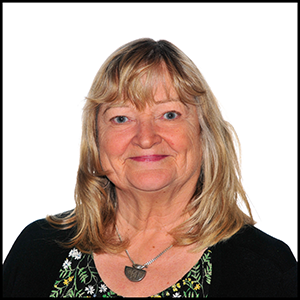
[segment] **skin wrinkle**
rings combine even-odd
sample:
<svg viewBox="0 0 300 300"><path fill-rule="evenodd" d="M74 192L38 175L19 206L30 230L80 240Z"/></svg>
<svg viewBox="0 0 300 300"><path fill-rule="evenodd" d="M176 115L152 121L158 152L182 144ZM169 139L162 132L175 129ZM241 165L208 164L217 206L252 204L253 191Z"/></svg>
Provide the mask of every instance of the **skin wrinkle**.
<svg viewBox="0 0 300 300"><path fill-rule="evenodd" d="M125 162L126 161L123 161L123 165ZM190 138L191 140L193 139L191 138ZM175 162L176 164L176 161Z"/></svg>
<svg viewBox="0 0 300 300"><path fill-rule="evenodd" d="M194 141L199 139L200 129L196 107L184 104L178 100L176 92L168 85L168 93L165 92L166 86L156 88L155 103L147 104L144 109L138 109L129 102L119 102L112 104L103 104L100 109L98 119L100 138L99 143L101 163L105 171L109 171L112 177L108 176L115 185L119 201L120 212L124 202L132 211L136 211L135 215L138 220L149 223L153 213L157 217L168 219L172 214L168 208L172 206L180 206L180 211L176 215L181 215L192 195L182 191L182 187L188 188L189 191L194 191L195 185L200 172L201 157L198 156L201 151L200 144L194 147ZM154 169L150 167L146 174L138 168L130 171L132 180L128 178L126 168L127 163L140 165L131 161L129 157L151 154L165 154L169 155L165 160L173 169L173 173L169 174L165 184L151 190L149 187L135 186L136 176L141 181L159 181L159 171L166 174L164 162ZM110 134L114 135L114 139L119 141L116 144L112 143L111 149L116 149L124 146L124 153L116 153L117 157L114 156L113 150L107 156L105 145L111 143ZM170 121L162 118L167 111L180 112L180 116L174 120ZM115 124L111 121L117 116L124 116L130 120L123 124ZM196 160L199 164L191 173L190 169ZM147 202L152 201L153 207L144 205L146 194ZM164 199L164 204L160 205L157 199ZM127 154L126 147L130 148L128 157L121 154ZM184 137L184 142L177 141L178 137ZM186 145L192 147L193 155L191 151ZM192 185L188 180L194 178ZM131 225L137 223L132 220ZM172 97L165 97L166 94Z"/></svg>

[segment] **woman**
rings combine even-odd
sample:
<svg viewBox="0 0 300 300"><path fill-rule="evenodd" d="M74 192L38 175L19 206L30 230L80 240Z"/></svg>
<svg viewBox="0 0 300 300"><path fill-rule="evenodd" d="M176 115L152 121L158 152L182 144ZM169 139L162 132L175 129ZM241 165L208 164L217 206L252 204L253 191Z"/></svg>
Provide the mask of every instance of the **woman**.
<svg viewBox="0 0 300 300"><path fill-rule="evenodd" d="M4 295L12 296L137 297L274 296L295 296L297 263L288 246L255 228L250 208L240 180L240 171L234 144L236 137L234 130L222 117L215 98L203 77L191 60L171 43L163 40L140 39L124 45L112 54L101 67L94 80L84 108L80 162L75 193L76 208L69 212L34 222L25 229L15 243L4 264ZM248 216L239 208L238 201L242 201L248 210Z"/></svg>

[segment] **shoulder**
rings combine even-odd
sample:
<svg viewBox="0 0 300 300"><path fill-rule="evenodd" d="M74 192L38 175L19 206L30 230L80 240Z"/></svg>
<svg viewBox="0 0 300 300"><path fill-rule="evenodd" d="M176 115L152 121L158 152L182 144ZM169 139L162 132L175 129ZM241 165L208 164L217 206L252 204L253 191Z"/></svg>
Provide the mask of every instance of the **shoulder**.
<svg viewBox="0 0 300 300"><path fill-rule="evenodd" d="M3 295L12 296L31 296L48 297L47 292L54 283L54 279L69 250L60 246L59 242L66 242L73 235L73 230L60 230L53 227L44 219L39 219L25 227L16 240L5 260L3 266Z"/></svg>
<svg viewBox="0 0 300 300"><path fill-rule="evenodd" d="M74 229L64 230L59 229L54 227L44 218L35 221L26 226L22 231L14 243L12 248L8 256L12 253L18 252L19 255L33 253L38 257L44 254L44 252L55 251L61 252L63 248L59 246L59 242L67 242L72 236L74 232Z"/></svg>
<svg viewBox="0 0 300 300"><path fill-rule="evenodd" d="M226 248L232 249L233 248L240 252L246 252L253 256L268 260L274 264L282 272L284 272L294 265L295 259L289 247L282 241L273 237L253 226L244 226L244 227L224 243L220 243L219 247L223 249Z"/></svg>
<svg viewBox="0 0 300 300"><path fill-rule="evenodd" d="M35 221L26 226L20 234L17 241L25 240L26 241L30 240L31 243L38 243L42 245L44 244L48 246L49 245L55 245L57 241L66 241L71 237L74 230L63 230L54 227L44 218ZM64 212L56 216L63 216L68 214L68 212Z"/></svg>
<svg viewBox="0 0 300 300"><path fill-rule="evenodd" d="M225 294L235 296L282 296L295 295L297 288L297 263L289 247L283 242L267 234L253 226L245 226L229 239L212 247L213 255L213 277L212 282L214 289Z"/></svg>

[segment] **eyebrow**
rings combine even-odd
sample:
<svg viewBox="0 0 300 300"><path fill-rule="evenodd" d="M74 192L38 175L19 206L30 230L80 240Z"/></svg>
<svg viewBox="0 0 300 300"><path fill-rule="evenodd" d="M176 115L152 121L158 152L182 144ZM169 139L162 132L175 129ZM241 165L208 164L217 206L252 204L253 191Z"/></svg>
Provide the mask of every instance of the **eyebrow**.
<svg viewBox="0 0 300 300"><path fill-rule="evenodd" d="M180 100L175 98L176 99L173 98L168 99L159 101L155 101L156 104L162 104L170 102L180 102Z"/></svg>
<svg viewBox="0 0 300 300"><path fill-rule="evenodd" d="M106 108L102 114L103 116L109 109L113 108L120 107L128 108L130 106L123 104L119 103L121 104L116 104L110 105Z"/></svg>
<svg viewBox="0 0 300 300"><path fill-rule="evenodd" d="M102 114L103 116L109 109L118 107L125 108L129 108L130 106L123 103L116 103L109 105L104 111ZM169 98L171 99L167 99L158 101L154 101L155 104L159 104L158 105L167 103L172 102L178 102L182 103L179 99L173 98Z"/></svg>

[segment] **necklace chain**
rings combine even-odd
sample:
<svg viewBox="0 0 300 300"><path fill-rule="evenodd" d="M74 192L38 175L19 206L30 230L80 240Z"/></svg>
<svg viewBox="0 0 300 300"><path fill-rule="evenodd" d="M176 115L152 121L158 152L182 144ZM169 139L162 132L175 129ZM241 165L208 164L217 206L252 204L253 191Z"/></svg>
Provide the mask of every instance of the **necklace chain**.
<svg viewBox="0 0 300 300"><path fill-rule="evenodd" d="M125 251L128 257L132 263L134 267L138 269L142 269L153 263L156 260L167 251L172 248L173 244L171 245L160 253L154 258L142 265L135 264L135 263L131 257L130 256L127 249L125 249ZM122 239L117 227L115 225L116 231L121 242L122 242Z"/></svg>

